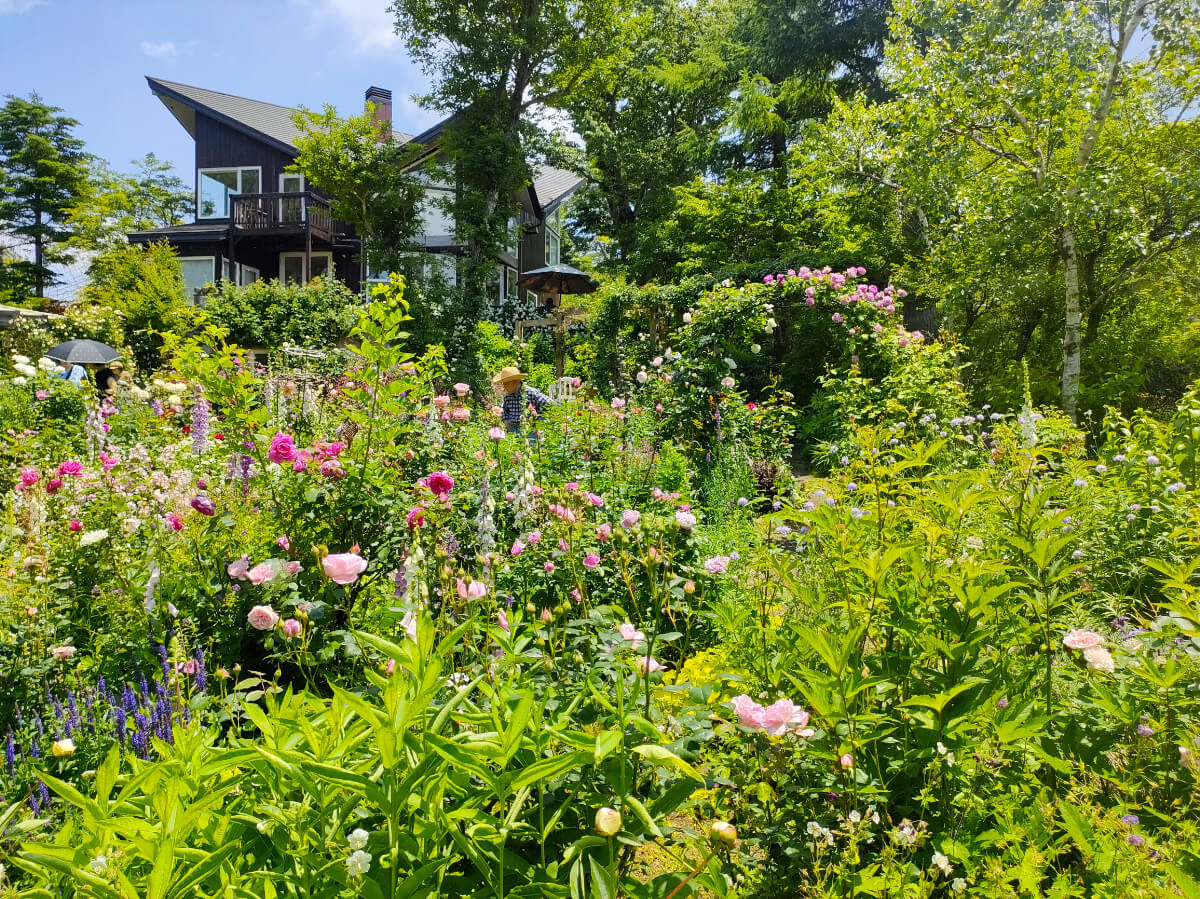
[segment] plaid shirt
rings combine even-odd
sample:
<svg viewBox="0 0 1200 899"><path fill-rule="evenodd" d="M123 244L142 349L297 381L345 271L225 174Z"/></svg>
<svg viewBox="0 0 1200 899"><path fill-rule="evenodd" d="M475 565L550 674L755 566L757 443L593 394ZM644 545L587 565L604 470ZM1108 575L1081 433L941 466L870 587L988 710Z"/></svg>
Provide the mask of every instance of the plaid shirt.
<svg viewBox="0 0 1200 899"><path fill-rule="evenodd" d="M525 407L527 403L532 406L535 412L540 414L547 405L552 405L552 401L545 394L533 387L522 385L515 393L506 393L502 402L502 412L501 419L507 425L519 427L522 421Z"/></svg>

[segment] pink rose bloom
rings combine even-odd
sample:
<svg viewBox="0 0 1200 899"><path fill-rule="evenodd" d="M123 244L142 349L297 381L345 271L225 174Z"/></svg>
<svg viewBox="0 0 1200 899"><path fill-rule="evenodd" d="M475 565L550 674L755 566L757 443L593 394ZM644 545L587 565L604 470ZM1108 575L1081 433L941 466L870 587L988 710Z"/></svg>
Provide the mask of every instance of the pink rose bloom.
<svg viewBox="0 0 1200 899"><path fill-rule="evenodd" d="M294 575L298 573L302 570L302 566L300 562L296 561L289 561L285 566L286 572L290 575Z"/></svg>
<svg viewBox="0 0 1200 899"><path fill-rule="evenodd" d="M640 512L633 510L625 510L622 515L621 522L622 526L628 530L630 530L635 527L640 519Z"/></svg>
<svg viewBox="0 0 1200 899"><path fill-rule="evenodd" d="M297 458L297 451L291 436L282 432L277 432L272 439L268 452L269 461L275 463L291 462Z"/></svg>
<svg viewBox="0 0 1200 899"><path fill-rule="evenodd" d="M273 566L268 562L262 562L247 571L246 576L253 584L258 585L272 580L275 574Z"/></svg>
<svg viewBox="0 0 1200 899"><path fill-rule="evenodd" d="M48 398L49 392L45 389L40 389L35 392L36 399L40 400L44 400Z"/></svg>
<svg viewBox="0 0 1200 899"><path fill-rule="evenodd" d="M62 487L64 483L61 478L53 477L47 482L46 489L48 494L52 495L58 492Z"/></svg>
<svg viewBox="0 0 1200 899"><path fill-rule="evenodd" d="M505 433L503 429L499 427L491 427L488 432L489 438L494 441L499 441L505 439Z"/></svg>
<svg viewBox="0 0 1200 899"><path fill-rule="evenodd" d="M299 473L307 470L310 459L309 453L301 452L298 456L292 463L292 471Z"/></svg>
<svg viewBox="0 0 1200 899"><path fill-rule="evenodd" d="M626 404L624 399L620 397L615 397L611 402L611 407L616 410L619 410L624 408Z"/></svg>
<svg viewBox="0 0 1200 899"><path fill-rule="evenodd" d="M593 493L589 492L585 495L591 504L596 507L602 507L604 504L604 500L599 496Z"/></svg>
<svg viewBox="0 0 1200 899"><path fill-rule="evenodd" d="M570 592L570 596L577 602L582 602L583 598L582 594L578 588L573 588Z"/></svg>
<svg viewBox="0 0 1200 899"><path fill-rule="evenodd" d="M1083 649L1082 654L1086 663L1089 668L1107 673L1113 673L1115 669L1115 662L1109 651L1102 646L1094 646Z"/></svg>
<svg viewBox="0 0 1200 899"><path fill-rule="evenodd" d="M799 724L807 723L807 715L789 699L783 698L763 709L761 719L763 728L769 736L781 736L794 728ZM799 721L802 716L804 721Z"/></svg>
<svg viewBox="0 0 1200 899"><path fill-rule="evenodd" d="M168 524L174 531L180 531L184 529L184 524L181 518L176 513L172 513L165 517Z"/></svg>
<svg viewBox="0 0 1200 899"><path fill-rule="evenodd" d="M506 613L504 610L500 610L497 617L498 625L507 633L511 633L510 627Z"/></svg>
<svg viewBox="0 0 1200 899"><path fill-rule="evenodd" d="M619 626L618 631L623 639L631 643L635 650L645 639L645 635L628 621Z"/></svg>
<svg viewBox="0 0 1200 899"><path fill-rule="evenodd" d="M541 542L542 536L540 530L534 530L528 535L527 542L531 545L536 545Z"/></svg>
<svg viewBox="0 0 1200 899"><path fill-rule="evenodd" d="M525 548L525 544L519 539L515 539L510 550L510 554L515 557L520 556L523 552Z"/></svg>
<svg viewBox="0 0 1200 899"><path fill-rule="evenodd" d="M265 606L259 605L252 608L248 614L247 619L248 623L257 630L264 631L273 629L279 620L278 614L269 606Z"/></svg>
<svg viewBox="0 0 1200 899"><path fill-rule="evenodd" d="M329 443L321 445L320 449L324 456L328 458L338 457L345 447L344 443L340 441L333 441Z"/></svg>
<svg viewBox="0 0 1200 899"><path fill-rule="evenodd" d="M1100 646L1103 642L1103 638L1098 634L1089 630L1076 629L1068 632L1063 639L1063 645L1070 649L1083 650L1094 647Z"/></svg>
<svg viewBox="0 0 1200 899"><path fill-rule="evenodd" d="M227 566L227 573L231 579L245 579L250 568L247 557L243 557L231 563Z"/></svg>
<svg viewBox="0 0 1200 899"><path fill-rule="evenodd" d="M286 637L291 638L299 637L303 630L302 624L295 618L288 618L283 625L283 631Z"/></svg>
<svg viewBox="0 0 1200 899"><path fill-rule="evenodd" d="M277 545L285 551L290 550L290 540L287 535L279 536L276 541Z"/></svg>
<svg viewBox="0 0 1200 899"><path fill-rule="evenodd" d="M459 382L454 385L454 389L459 398L469 394L471 389L469 385L465 383Z"/></svg>
<svg viewBox="0 0 1200 899"><path fill-rule="evenodd" d="M643 674L650 674L664 670L666 667L650 656L645 656L638 658L639 668Z"/></svg>
<svg viewBox="0 0 1200 899"><path fill-rule="evenodd" d="M454 479L439 470L429 475L427 479L427 486L437 499L444 501L448 499L450 492L455 485Z"/></svg>
<svg viewBox="0 0 1200 899"><path fill-rule="evenodd" d="M853 756L850 754L842 754L839 759L839 763L842 768L848 770L853 768L854 762Z"/></svg>
<svg viewBox="0 0 1200 899"><path fill-rule="evenodd" d="M714 575L724 573L727 569L730 559L728 556L716 556L706 560L704 564L705 570L710 574Z"/></svg>
<svg viewBox="0 0 1200 899"><path fill-rule="evenodd" d="M59 464L57 468L57 474L62 477L70 476L73 477L81 477L84 472L84 467L82 463L76 460L68 460Z"/></svg>
<svg viewBox="0 0 1200 899"><path fill-rule="evenodd" d="M409 511L407 518L407 522L409 529L414 529L424 524L425 508L418 506Z"/></svg>
<svg viewBox="0 0 1200 899"><path fill-rule="evenodd" d="M81 521L77 520L71 520L68 525L69 530L73 532L77 532L81 530L83 526Z"/></svg>
<svg viewBox="0 0 1200 899"><path fill-rule="evenodd" d="M50 652L53 658L58 661L66 660L72 658L76 651L75 646L65 645L60 645L52 648Z"/></svg>
<svg viewBox="0 0 1200 899"><path fill-rule="evenodd" d="M765 711L761 705L751 699L748 695L743 694L733 698L732 703L735 712L741 725L746 727L758 729L763 728L763 716Z"/></svg>
<svg viewBox="0 0 1200 899"><path fill-rule="evenodd" d="M436 408L440 410L444 409L450 404L450 397L447 395L438 395L433 398L433 402Z"/></svg>
<svg viewBox="0 0 1200 899"><path fill-rule="evenodd" d="M326 575L334 582L341 585L348 585L354 582L366 569L368 565L367 561L355 553L340 553L326 555L321 561L322 567Z"/></svg>
<svg viewBox="0 0 1200 899"><path fill-rule="evenodd" d="M578 490L579 486L578 482L571 481L573 482L567 482L564 486L565 490L572 491Z"/></svg>
<svg viewBox="0 0 1200 899"><path fill-rule="evenodd" d="M460 423L468 421L471 416L471 410L464 406L453 408L450 413L451 420Z"/></svg>
<svg viewBox="0 0 1200 899"><path fill-rule="evenodd" d="M537 485L535 485L530 488L531 495L536 496L540 496L544 494L544 488Z"/></svg>
<svg viewBox="0 0 1200 899"><path fill-rule="evenodd" d="M323 460L320 466L320 472L322 476L335 480L339 480L345 477L346 473L339 459L335 458Z"/></svg>
<svg viewBox="0 0 1200 899"><path fill-rule="evenodd" d="M544 570L548 573L553 573L555 570L555 563L552 561L546 561L544 564Z"/></svg>
<svg viewBox="0 0 1200 899"><path fill-rule="evenodd" d="M597 527L596 532L597 538L602 541L606 541L611 538L612 530L611 525L606 522Z"/></svg>
<svg viewBox="0 0 1200 899"><path fill-rule="evenodd" d="M36 467L30 466L24 466L20 470L21 489L27 489L37 483L41 476L40 472Z"/></svg>
<svg viewBox="0 0 1200 899"><path fill-rule="evenodd" d="M592 569L598 566L600 562L600 557L594 553L590 552L585 555L583 563L587 568Z"/></svg>

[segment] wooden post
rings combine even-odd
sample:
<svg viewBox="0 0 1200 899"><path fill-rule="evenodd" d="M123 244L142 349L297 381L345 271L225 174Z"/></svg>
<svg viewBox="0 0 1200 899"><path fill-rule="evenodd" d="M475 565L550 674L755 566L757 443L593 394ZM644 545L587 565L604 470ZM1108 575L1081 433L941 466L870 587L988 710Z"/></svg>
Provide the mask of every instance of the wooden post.
<svg viewBox="0 0 1200 899"><path fill-rule="evenodd" d="M234 257L236 236L232 216L229 227L229 240L228 255L230 274L230 279L236 282ZM219 281L222 274L223 276L223 270L217 273ZM231 217L233 211L231 204ZM219 259L217 264L220 265Z"/></svg>
<svg viewBox="0 0 1200 899"><path fill-rule="evenodd" d="M305 214L305 270L304 275L305 285L312 280L312 246L311 223L309 215ZM300 201L303 205L305 201L303 197Z"/></svg>

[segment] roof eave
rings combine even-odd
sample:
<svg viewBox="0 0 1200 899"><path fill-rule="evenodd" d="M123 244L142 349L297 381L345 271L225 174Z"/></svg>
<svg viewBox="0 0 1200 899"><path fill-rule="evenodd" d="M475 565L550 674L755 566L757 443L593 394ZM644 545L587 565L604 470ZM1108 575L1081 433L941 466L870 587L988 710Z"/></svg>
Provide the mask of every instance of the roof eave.
<svg viewBox="0 0 1200 899"><path fill-rule="evenodd" d="M150 76L145 76L153 93L161 98L168 97L205 115L237 131L260 141L287 154L294 155L298 152L296 147L249 126L204 104L198 102L168 87L162 82Z"/></svg>

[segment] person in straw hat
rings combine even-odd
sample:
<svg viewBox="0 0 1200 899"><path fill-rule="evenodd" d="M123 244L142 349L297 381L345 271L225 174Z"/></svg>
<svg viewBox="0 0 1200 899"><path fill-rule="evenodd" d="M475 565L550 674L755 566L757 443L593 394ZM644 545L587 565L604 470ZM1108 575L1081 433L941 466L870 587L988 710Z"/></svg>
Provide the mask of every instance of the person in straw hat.
<svg viewBox="0 0 1200 899"><path fill-rule="evenodd" d="M493 381L504 390L501 418L508 432L517 432L521 430L524 412L527 406L536 414L540 415L544 408L553 404L552 400L538 389L523 384L526 377L516 366L506 366L494 376Z"/></svg>

